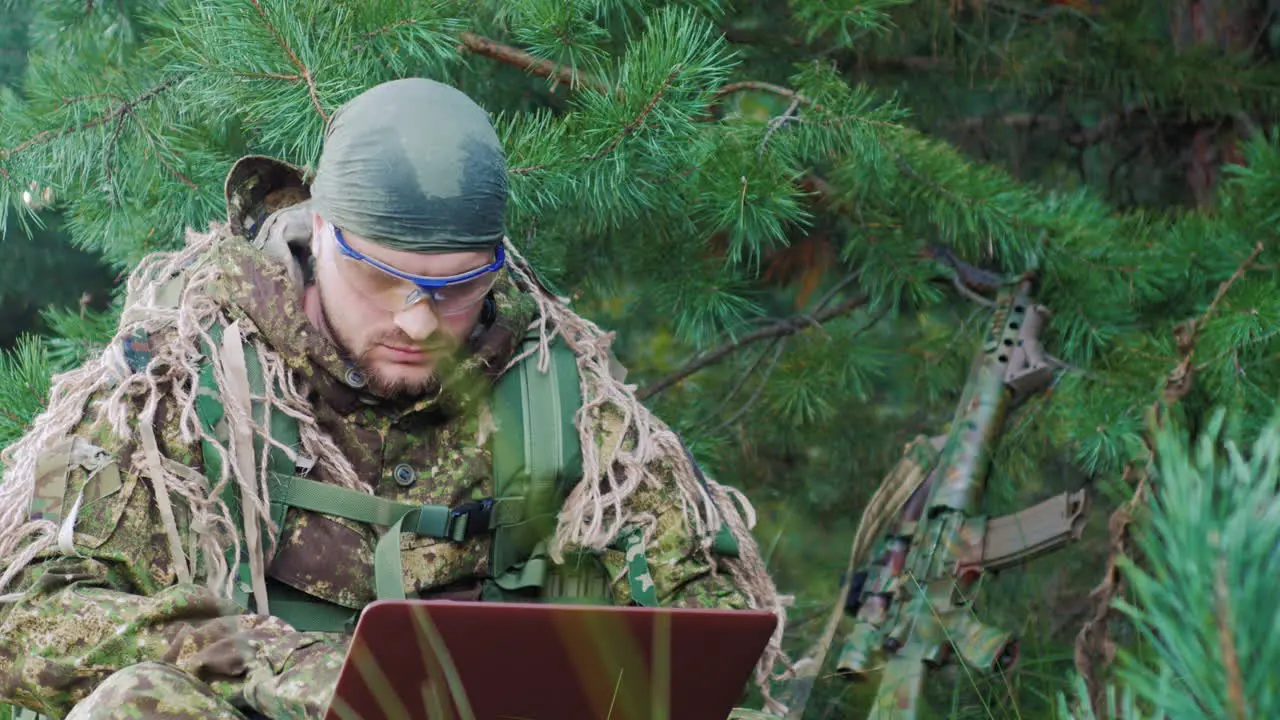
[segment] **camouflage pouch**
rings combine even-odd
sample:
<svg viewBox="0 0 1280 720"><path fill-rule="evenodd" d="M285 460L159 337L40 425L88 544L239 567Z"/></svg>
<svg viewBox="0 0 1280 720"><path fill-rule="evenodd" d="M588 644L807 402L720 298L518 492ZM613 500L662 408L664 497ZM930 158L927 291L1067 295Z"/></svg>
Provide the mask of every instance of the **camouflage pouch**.
<svg viewBox="0 0 1280 720"><path fill-rule="evenodd" d="M107 452L79 436L74 435L56 440L45 450L37 464L34 493L28 510L28 519L52 521L60 526L58 544L66 552L70 552L73 540L76 545L89 548L99 547L109 538L124 512L129 492L124 492L126 484L121 475L117 459Z"/></svg>

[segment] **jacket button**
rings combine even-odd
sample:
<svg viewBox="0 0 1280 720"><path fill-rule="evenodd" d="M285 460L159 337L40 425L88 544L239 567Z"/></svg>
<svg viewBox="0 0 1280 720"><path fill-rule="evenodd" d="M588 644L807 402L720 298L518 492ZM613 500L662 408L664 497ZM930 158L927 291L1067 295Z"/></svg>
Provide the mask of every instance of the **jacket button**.
<svg viewBox="0 0 1280 720"><path fill-rule="evenodd" d="M405 487L411 486L416 481L416 472L409 464L399 464L394 471L394 477L398 485Z"/></svg>
<svg viewBox="0 0 1280 720"><path fill-rule="evenodd" d="M350 368L345 375L345 380L347 384L355 388L362 388L365 386L366 382L364 375L354 368Z"/></svg>

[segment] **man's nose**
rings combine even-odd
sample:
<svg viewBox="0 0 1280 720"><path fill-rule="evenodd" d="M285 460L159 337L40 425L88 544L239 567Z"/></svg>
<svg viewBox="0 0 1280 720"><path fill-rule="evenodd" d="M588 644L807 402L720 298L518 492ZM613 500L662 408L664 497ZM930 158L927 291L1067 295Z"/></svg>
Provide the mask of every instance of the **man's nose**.
<svg viewBox="0 0 1280 720"><path fill-rule="evenodd" d="M396 314L395 319L396 325L406 333L410 339L421 342L430 336L440 325L439 319L435 313L429 300L424 299Z"/></svg>

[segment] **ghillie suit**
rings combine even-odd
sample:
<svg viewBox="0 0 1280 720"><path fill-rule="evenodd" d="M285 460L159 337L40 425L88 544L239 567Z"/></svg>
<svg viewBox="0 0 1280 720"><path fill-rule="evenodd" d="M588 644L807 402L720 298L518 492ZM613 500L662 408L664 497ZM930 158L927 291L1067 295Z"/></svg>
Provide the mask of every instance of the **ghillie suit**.
<svg viewBox="0 0 1280 720"><path fill-rule="evenodd" d="M493 383L527 362L546 373L557 342L573 351L582 401L575 415L582 471L559 510L546 552L555 564L586 553L607 573L606 602L636 601L626 549L617 542L629 532L648 560L654 595L663 605L769 608L780 620L755 677L764 691L783 659L780 643L786 615L750 534L754 513L742 494L702 476L676 435L645 408L611 370L610 337L546 290L509 242L510 266L493 290L485 326L439 390L406 406L370 400L358 372L303 317L300 304L310 226L303 176L280 164L252 159L233 170L228 183L229 222L189 236L183 250L149 256L129 277L127 302L116 335L105 352L55 380L47 407L24 437L3 451L6 479L0 487L0 638L0 699L60 717L122 667L153 670L160 659L182 687L210 688L213 700L275 716L299 716L323 708L345 645L338 633L301 631L267 614L275 600L267 585L353 612L374 599L372 554L380 535L367 524L298 509L278 513L272 479L281 466L326 484L406 502L452 504L492 492L490 445L496 430L487 398ZM482 534L454 542L405 533L401 543L403 594L477 597L472 580L492 573L489 538ZM735 557L714 552L724 527L736 545ZM295 426L297 439L282 442L275 430Z"/></svg>

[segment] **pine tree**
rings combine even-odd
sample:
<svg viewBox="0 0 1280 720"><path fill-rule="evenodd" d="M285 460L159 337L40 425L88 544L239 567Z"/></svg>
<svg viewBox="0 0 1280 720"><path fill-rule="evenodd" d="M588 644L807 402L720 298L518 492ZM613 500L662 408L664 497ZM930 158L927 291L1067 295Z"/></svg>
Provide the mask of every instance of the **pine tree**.
<svg viewBox="0 0 1280 720"><path fill-rule="evenodd" d="M0 347L11 347L20 335L36 330L53 330L43 313L60 310L65 314L77 307L100 310L108 304L113 276L99 261L96 254L73 246L54 211L38 211L27 232L12 232L20 228L18 220L10 217L4 236L5 261L0 267ZM29 8L0 6L0 93L17 88L24 70L31 13ZM24 205L33 210L43 210L45 193L29 185L23 192ZM50 283L46 277L62 277L68 282Z"/></svg>
<svg viewBox="0 0 1280 720"><path fill-rule="evenodd" d="M28 64L19 90L0 95L0 208L30 220L23 193L49 192L74 241L119 271L222 217L222 180L234 159L252 151L314 167L325 122L344 101L379 81L413 75L453 82L493 112L510 160L512 239L582 312L619 333L615 349L648 403L679 430L712 473L746 490L763 511L758 531L781 586L797 595L790 645L801 653L832 602L860 508L910 437L940 432L956 401L986 311L949 278L946 256L1001 274L1037 273L1038 299L1053 311L1045 346L1062 363L1052 391L1017 411L995 460L989 501L995 514L1085 481L1098 497L1088 537L1061 563L1015 571L993 582L985 595L993 618L1026 630L1028 660L1008 679L979 680L958 672L931 692L951 716L1037 716L1079 702L1066 678L1078 663L1094 699L1104 691L1109 641L1134 651L1130 671L1116 676L1136 703L1156 707L1189 648L1217 638L1178 634L1175 608L1215 608L1238 644L1264 619L1246 609L1257 596L1232 592L1217 606L1212 584L1172 584L1169 577L1211 578L1216 555L1148 541L1187 519L1194 492L1166 492L1166 478L1219 477L1200 457L1186 463L1149 423L1153 414L1198 433L1215 407L1230 408L1231 432L1243 446L1265 435L1280 387L1276 242L1280 221L1279 26L1275 2L1114 0L761 0L740 4L646 0L412 0L142 0L9 2L8 11L31 11ZM53 331L14 350L0 369L0 394L42 393L41 379L110 337L109 310L50 313ZM862 691L829 680L810 704L815 713L857 713ZM14 402L1 439L10 441L39 403ZM1218 518L1238 518L1257 498L1242 492L1224 497ZM1130 584L1135 610L1123 618L1105 609ZM1257 681L1241 683L1247 708L1267 707ZM1105 522L1115 509L1140 517L1138 527Z"/></svg>

